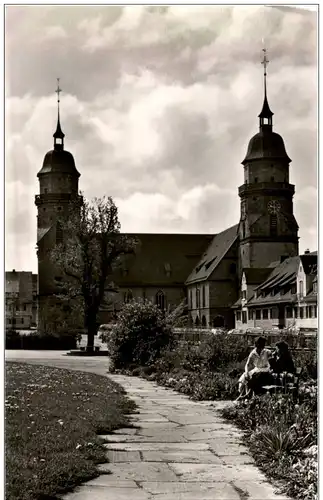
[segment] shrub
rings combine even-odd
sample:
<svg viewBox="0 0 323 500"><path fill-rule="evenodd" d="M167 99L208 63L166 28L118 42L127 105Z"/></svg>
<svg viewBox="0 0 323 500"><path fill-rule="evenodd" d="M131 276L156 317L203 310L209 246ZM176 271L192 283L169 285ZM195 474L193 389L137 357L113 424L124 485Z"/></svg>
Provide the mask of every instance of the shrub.
<svg viewBox="0 0 323 500"><path fill-rule="evenodd" d="M46 335L41 336L36 333L31 334L27 335L20 334L16 332L9 332L6 336L6 349L13 349L36 350L68 350L76 348L76 335L64 335L60 336Z"/></svg>
<svg viewBox="0 0 323 500"><path fill-rule="evenodd" d="M128 367L132 363L139 365L148 365L154 363L160 356L161 351L173 341L172 326L174 317L167 314L162 311L155 305L147 301L138 302L132 301L124 305L119 315L116 325L112 328L108 347L111 354L112 360L116 369Z"/></svg>

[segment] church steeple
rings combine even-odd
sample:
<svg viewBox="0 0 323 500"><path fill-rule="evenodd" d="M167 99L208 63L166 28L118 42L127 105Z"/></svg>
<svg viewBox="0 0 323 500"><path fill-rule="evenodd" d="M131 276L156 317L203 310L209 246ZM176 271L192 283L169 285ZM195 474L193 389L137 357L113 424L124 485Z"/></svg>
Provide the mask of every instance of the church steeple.
<svg viewBox="0 0 323 500"><path fill-rule="evenodd" d="M57 78L57 88L55 92L57 93L57 100L58 112L57 125L55 133L53 134L54 140L54 150L63 150L64 148L64 139L65 135L62 130L61 128L60 121L60 92L62 91L59 86L59 82L60 78Z"/></svg>
<svg viewBox="0 0 323 500"><path fill-rule="evenodd" d="M261 63L263 64L264 68L264 98L263 107L261 112L258 116L260 119L260 130L272 130L272 117L274 113L271 111L268 103L267 96L267 66L269 62L267 58L267 52L266 48L263 48L264 55L263 59Z"/></svg>

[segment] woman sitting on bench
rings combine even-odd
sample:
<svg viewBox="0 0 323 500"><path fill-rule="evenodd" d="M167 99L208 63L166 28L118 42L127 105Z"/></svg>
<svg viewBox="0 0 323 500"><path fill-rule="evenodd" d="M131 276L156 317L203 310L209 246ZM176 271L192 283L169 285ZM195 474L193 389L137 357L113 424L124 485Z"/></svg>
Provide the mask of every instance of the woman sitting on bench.
<svg viewBox="0 0 323 500"><path fill-rule="evenodd" d="M269 360L270 365L273 373L278 375L284 372L291 374L295 374L295 366L292 357L290 353L288 343L281 341L276 344L276 349L274 354Z"/></svg>

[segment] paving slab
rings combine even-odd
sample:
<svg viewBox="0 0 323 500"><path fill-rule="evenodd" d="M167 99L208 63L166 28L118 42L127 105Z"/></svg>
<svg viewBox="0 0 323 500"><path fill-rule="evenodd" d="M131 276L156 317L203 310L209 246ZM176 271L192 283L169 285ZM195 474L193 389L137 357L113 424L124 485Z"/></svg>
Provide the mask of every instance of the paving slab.
<svg viewBox="0 0 323 500"><path fill-rule="evenodd" d="M170 463L169 466L182 481L191 481L208 482L212 481L217 482L229 482L238 478L242 480L242 481L261 482L265 481L265 477L257 468L252 465L239 465L232 467L224 465L212 464L175 463Z"/></svg>
<svg viewBox="0 0 323 500"><path fill-rule="evenodd" d="M164 442L156 443L150 443L152 442L144 443L131 443L107 443L103 444L104 447L111 450L130 451L172 451L191 450L195 451L200 450L209 450L209 445L206 443L195 442L175 443Z"/></svg>
<svg viewBox="0 0 323 500"><path fill-rule="evenodd" d="M149 481L153 480L158 481L164 481L168 482L177 480L177 477L173 470L167 464L159 462L135 462L131 463L115 463L99 464L99 471L110 471L114 475L116 479L124 480L145 481Z"/></svg>
<svg viewBox="0 0 323 500"><path fill-rule="evenodd" d="M122 451L108 450L106 454L109 461L109 462L113 463L122 462L140 462L141 460L141 456L139 452L140 451Z"/></svg>
<svg viewBox="0 0 323 500"><path fill-rule="evenodd" d="M161 433L156 431L154 435L118 435L114 434L110 435L103 435L102 437L106 442L117 443L129 443L134 442L143 443L147 442L148 443L163 443L163 442L167 443L171 440L172 442L177 443L187 442L188 440L182 436L178 434L174 433Z"/></svg>
<svg viewBox="0 0 323 500"><path fill-rule="evenodd" d="M170 482L155 482L151 481L143 482L139 481L139 485L146 491L154 495L153 498L157 495L173 495L168 498L179 500L182 497L179 495L190 494L194 494L197 499L199 494L203 494L203 498L206 493L211 491L214 495L214 490L217 490L221 494L229 493L230 496L224 498L230 500L234 500L239 499L234 489L230 484L222 482L218 482L215 487L215 482L206 482L202 483L196 482L182 482L178 481ZM221 496L214 497L222 500Z"/></svg>
<svg viewBox="0 0 323 500"><path fill-rule="evenodd" d="M216 456L211 452L207 450L198 451L194 450L175 450L171 451L142 451L142 460L146 462L156 462L177 463L181 462L188 463L211 463L222 464L223 462L221 458Z"/></svg>
<svg viewBox="0 0 323 500"><path fill-rule="evenodd" d="M73 492L64 497L67 500L129 500L130 497L133 500L150 500L151 496L146 492L137 486L134 488L126 488L118 487L110 489L105 486L82 486Z"/></svg>

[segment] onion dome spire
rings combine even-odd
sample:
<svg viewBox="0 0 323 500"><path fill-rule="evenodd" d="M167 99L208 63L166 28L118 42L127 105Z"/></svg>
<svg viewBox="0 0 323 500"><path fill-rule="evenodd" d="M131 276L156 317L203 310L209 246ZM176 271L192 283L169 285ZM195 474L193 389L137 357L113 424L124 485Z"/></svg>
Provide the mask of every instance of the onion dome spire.
<svg viewBox="0 0 323 500"><path fill-rule="evenodd" d="M272 130L272 117L274 113L271 111L268 103L267 96L267 66L269 62L267 58L267 52L266 48L261 49L263 50L264 55L263 59L261 63L264 67L264 98L263 107L260 114L258 116L260 119L260 129L264 131L264 128L268 130Z"/></svg>
<svg viewBox="0 0 323 500"><path fill-rule="evenodd" d="M57 121L57 125L55 133L53 134L54 140L54 149L57 150L63 150L64 148L64 139L65 135L62 130L61 128L60 121L60 92L62 91L59 86L59 82L60 78L57 78L57 88L55 92L57 93L58 116Z"/></svg>

